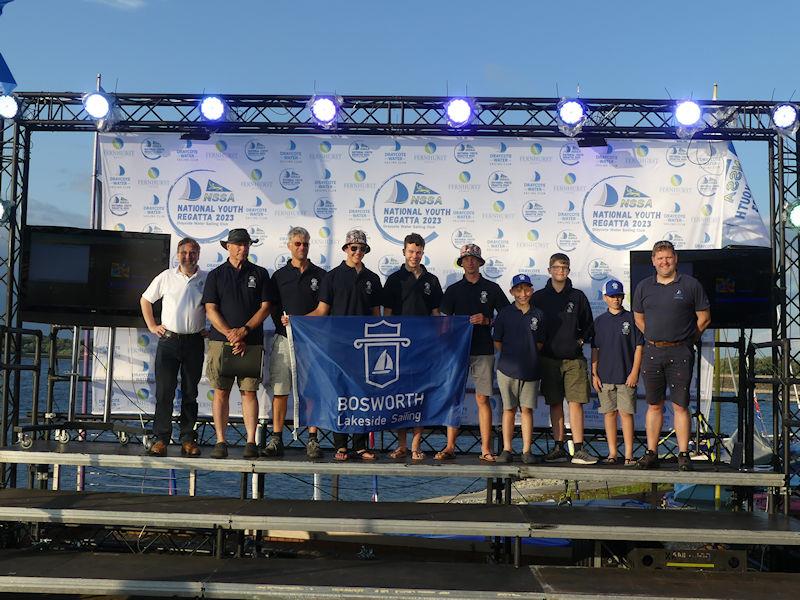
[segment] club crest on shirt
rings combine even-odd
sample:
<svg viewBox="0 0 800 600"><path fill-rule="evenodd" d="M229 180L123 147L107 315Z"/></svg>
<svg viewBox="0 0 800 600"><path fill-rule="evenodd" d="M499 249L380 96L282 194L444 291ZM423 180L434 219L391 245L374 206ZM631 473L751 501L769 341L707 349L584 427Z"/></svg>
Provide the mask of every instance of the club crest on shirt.
<svg viewBox="0 0 800 600"><path fill-rule="evenodd" d="M248 288L256 288L256 278L253 274L248 277Z"/></svg>
<svg viewBox="0 0 800 600"><path fill-rule="evenodd" d="M424 284L424 288L423 290L425 295L431 295L431 288L430 283L426 282Z"/></svg>
<svg viewBox="0 0 800 600"><path fill-rule="evenodd" d="M537 317L532 317L530 323L530 329L533 331L537 331L539 326L539 321Z"/></svg>
<svg viewBox="0 0 800 600"><path fill-rule="evenodd" d="M319 283L317 278L312 278L310 282L310 287L311 291L318 291L319 287Z"/></svg>
<svg viewBox="0 0 800 600"><path fill-rule="evenodd" d="M370 281L367 281L365 284L365 291L367 294L371 294L372 292L372 285Z"/></svg>
<svg viewBox="0 0 800 600"><path fill-rule="evenodd" d="M565 312L568 313L573 313L575 306L573 302L568 302L566 306L566 308Z"/></svg>
<svg viewBox="0 0 800 600"><path fill-rule="evenodd" d="M683 300L684 297L681 289L677 289L674 295L673 299L678 300Z"/></svg>
<svg viewBox="0 0 800 600"><path fill-rule="evenodd" d="M480 303L485 304L488 302L488 292L486 291L481 291L480 296Z"/></svg>
<svg viewBox="0 0 800 600"><path fill-rule="evenodd" d="M630 335L631 328L630 323L626 321L627 322L623 322L621 330L622 335Z"/></svg>

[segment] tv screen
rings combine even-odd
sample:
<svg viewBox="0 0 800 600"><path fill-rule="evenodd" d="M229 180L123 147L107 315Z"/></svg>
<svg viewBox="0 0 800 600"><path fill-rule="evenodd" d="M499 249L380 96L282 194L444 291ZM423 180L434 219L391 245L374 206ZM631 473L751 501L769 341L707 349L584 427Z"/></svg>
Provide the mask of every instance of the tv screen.
<svg viewBox="0 0 800 600"><path fill-rule="evenodd" d="M756 328L771 329L774 316L772 296L774 281L772 270L772 249L760 247L729 247L721 249L701 250L678 250L678 271L694 276L702 284L711 304L711 328ZM651 251L630 251L631 291L642 280L655 274L651 259Z"/></svg>
<svg viewBox="0 0 800 600"><path fill-rule="evenodd" d="M67 325L144 327L139 302L142 293L157 274L168 267L170 254L170 235L43 226L28 226L23 230L20 305L22 318L26 321Z"/></svg>

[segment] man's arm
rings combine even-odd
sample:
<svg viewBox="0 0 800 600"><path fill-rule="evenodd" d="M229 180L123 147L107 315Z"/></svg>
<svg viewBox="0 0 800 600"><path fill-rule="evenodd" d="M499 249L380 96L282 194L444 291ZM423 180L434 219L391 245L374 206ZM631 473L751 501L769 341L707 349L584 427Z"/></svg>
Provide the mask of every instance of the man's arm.
<svg viewBox="0 0 800 600"><path fill-rule="evenodd" d="M159 337L162 337L166 331L166 328L162 325L156 322L154 315L152 303L142 296L140 302L141 311L149 331Z"/></svg>
<svg viewBox="0 0 800 600"><path fill-rule="evenodd" d="M634 319L636 327L644 334L645 330L645 317L644 313L634 312Z"/></svg>
<svg viewBox="0 0 800 600"><path fill-rule="evenodd" d="M223 317L218 308L217 304L213 303L206 303L205 306L207 318L215 329L227 337L229 333L233 331Z"/></svg>
<svg viewBox="0 0 800 600"><path fill-rule="evenodd" d="M315 309L307 314L306 316L325 316L329 315L330 311L330 305L322 301L320 301Z"/></svg>
<svg viewBox="0 0 800 600"><path fill-rule="evenodd" d="M696 311L697 323L697 330L694 341L696 343L701 337L703 332L707 329L711 322L710 309L700 311Z"/></svg>
<svg viewBox="0 0 800 600"><path fill-rule="evenodd" d="M256 312L246 323L241 329L248 328L248 332L263 326L264 320L270 315L271 303L268 301L262 301L259 308ZM246 336L242 336L243 339Z"/></svg>

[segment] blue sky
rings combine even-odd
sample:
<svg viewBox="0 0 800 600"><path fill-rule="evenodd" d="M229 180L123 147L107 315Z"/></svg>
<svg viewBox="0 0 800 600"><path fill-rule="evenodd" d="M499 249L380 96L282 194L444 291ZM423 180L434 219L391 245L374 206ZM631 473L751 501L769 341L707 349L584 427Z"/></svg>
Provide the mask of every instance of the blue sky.
<svg viewBox="0 0 800 600"><path fill-rule="evenodd" d="M311 94L314 89L349 94L400 95L439 95L468 92L471 96L551 96L572 94L578 85L586 98L665 98L668 90L672 97L710 97L713 82L720 83L720 99L788 99L798 86L785 72L798 54L799 39L781 27L799 21L800 4L780 1L756 11L752 3L738 0L693 2L540 2L536 1L462 2L419 1L277 2L264 0L16 0L7 5L0 19L0 48L22 91L86 91L93 87L96 73L102 73L106 89L128 92L163 93L219 92L224 93ZM88 224L91 134L37 134L34 139L30 192L30 223ZM737 146L764 216L767 199L766 145L751 143Z"/></svg>

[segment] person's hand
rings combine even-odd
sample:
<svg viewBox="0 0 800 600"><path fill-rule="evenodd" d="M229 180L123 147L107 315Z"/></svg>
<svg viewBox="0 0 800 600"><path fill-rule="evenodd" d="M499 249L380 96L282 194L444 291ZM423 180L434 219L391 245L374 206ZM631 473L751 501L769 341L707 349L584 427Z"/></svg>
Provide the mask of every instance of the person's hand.
<svg viewBox="0 0 800 600"><path fill-rule="evenodd" d="M281 322L284 327L287 327L289 323L289 316L285 314L281 316Z"/></svg>
<svg viewBox="0 0 800 600"><path fill-rule="evenodd" d="M598 375L594 374L592 376L592 383L593 387L598 394L602 391L602 384L600 379Z"/></svg>
<svg viewBox="0 0 800 600"><path fill-rule="evenodd" d="M638 383L638 374L630 374L627 378L625 384L627 386L632 388L636 388Z"/></svg>
<svg viewBox="0 0 800 600"><path fill-rule="evenodd" d="M232 328L226 333L226 337L229 342L233 344L242 340L247 336L247 329L243 326L244 327Z"/></svg>
<svg viewBox="0 0 800 600"><path fill-rule="evenodd" d="M474 325L488 325L488 320L482 313L477 313L470 316L469 322Z"/></svg>
<svg viewBox="0 0 800 600"><path fill-rule="evenodd" d="M148 327L148 330L152 333L158 336L159 338L163 336L167 330L165 326L163 325L158 325L155 327Z"/></svg>
<svg viewBox="0 0 800 600"><path fill-rule="evenodd" d="M244 355L246 350L246 343L243 341L239 341L232 344L232 353L235 355Z"/></svg>

